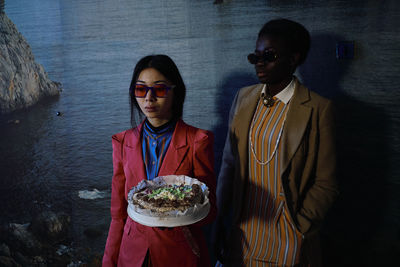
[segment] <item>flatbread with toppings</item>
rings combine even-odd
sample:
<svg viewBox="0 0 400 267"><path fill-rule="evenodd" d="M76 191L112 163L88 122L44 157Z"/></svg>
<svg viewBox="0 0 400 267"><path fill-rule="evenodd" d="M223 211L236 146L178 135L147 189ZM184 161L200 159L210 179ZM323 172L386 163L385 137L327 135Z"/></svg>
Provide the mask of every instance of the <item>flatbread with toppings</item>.
<svg viewBox="0 0 400 267"><path fill-rule="evenodd" d="M140 206L141 208L163 213L164 212L175 210L183 211L189 208L194 206L199 203L203 203L204 197L201 187L197 184L188 185L182 184L171 184L163 186L150 188L146 188L132 195L132 202Z"/></svg>
<svg viewBox="0 0 400 267"><path fill-rule="evenodd" d="M128 194L128 204L127 211L130 218L139 223L148 226L155 227L162 226L171 227L189 225L199 221L207 216L210 209L210 203L208 197L209 192L207 186L199 180L183 175L169 175L157 177L152 180L143 180L133 187Z"/></svg>

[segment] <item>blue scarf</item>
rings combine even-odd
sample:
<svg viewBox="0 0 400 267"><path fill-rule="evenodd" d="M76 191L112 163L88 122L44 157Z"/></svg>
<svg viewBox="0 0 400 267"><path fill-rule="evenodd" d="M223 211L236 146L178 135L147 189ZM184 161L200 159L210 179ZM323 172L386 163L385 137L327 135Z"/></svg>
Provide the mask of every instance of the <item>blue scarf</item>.
<svg viewBox="0 0 400 267"><path fill-rule="evenodd" d="M176 123L175 119L159 127L153 127L146 118L144 123L143 131L142 146L142 150L145 167L148 180L151 180L158 176L158 173L172 138L173 133L175 128Z"/></svg>

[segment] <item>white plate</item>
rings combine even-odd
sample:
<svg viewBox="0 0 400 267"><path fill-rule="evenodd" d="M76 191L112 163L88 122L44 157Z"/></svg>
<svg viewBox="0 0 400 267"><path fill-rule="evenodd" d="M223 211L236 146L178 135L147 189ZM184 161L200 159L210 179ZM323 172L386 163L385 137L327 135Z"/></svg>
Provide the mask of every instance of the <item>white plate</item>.
<svg viewBox="0 0 400 267"><path fill-rule="evenodd" d="M207 187L205 184L194 178L182 175L170 175L164 176L157 177L151 181L145 180L141 181L138 185L132 188L128 195L128 205L127 212L131 219L143 225L154 227L173 227L189 225L197 222L206 217L210 209L210 205L208 197L209 192ZM150 184L152 185L181 184L190 185L195 184L199 184L203 191L205 197L203 204L198 204L184 211L171 211L163 213L155 212L145 209L140 208L139 206L132 203L131 198L133 194L145 187L146 187Z"/></svg>

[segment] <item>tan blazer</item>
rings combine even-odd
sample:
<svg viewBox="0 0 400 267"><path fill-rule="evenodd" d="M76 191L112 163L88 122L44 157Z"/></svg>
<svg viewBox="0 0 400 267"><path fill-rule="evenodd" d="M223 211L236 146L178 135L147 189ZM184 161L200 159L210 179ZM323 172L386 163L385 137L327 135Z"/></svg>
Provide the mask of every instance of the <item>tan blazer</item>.
<svg viewBox="0 0 400 267"><path fill-rule="evenodd" d="M334 133L334 120L332 102L309 90L295 78L295 87L294 94L290 102L281 142L281 177L286 200L291 216L299 231L304 234L304 247L309 251L304 251L309 262L318 257L315 253L315 242L319 228L328 209L332 204L338 193L335 175L335 167L336 163ZM229 126L220 173L218 178L217 195L217 205L219 212L218 218L227 215L229 207L233 207L233 224L238 224L240 217L246 183L248 179L248 142L248 135L251 121L259 99L263 84L259 84L243 88L237 93L231 109ZM318 266L318 263L311 266Z"/></svg>

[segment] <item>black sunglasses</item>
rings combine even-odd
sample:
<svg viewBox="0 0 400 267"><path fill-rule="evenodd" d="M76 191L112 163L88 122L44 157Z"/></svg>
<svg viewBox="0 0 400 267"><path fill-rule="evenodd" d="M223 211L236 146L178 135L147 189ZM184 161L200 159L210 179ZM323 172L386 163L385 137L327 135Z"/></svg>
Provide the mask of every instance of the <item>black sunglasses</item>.
<svg viewBox="0 0 400 267"><path fill-rule="evenodd" d="M261 59L263 63L269 62L273 62L277 60L278 56L276 52L270 51L266 51L265 53L259 56L254 53L249 54L247 57L248 61L252 64L257 64Z"/></svg>

